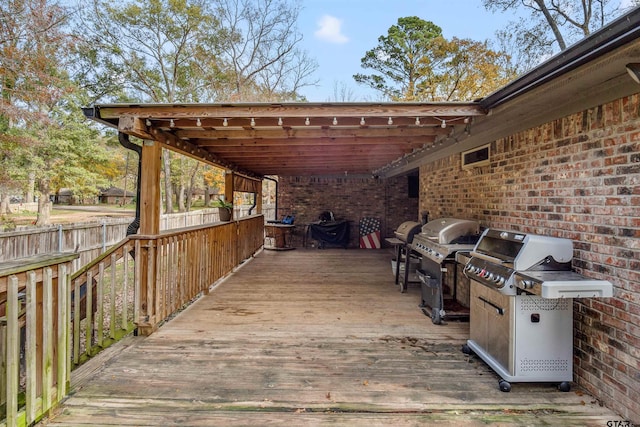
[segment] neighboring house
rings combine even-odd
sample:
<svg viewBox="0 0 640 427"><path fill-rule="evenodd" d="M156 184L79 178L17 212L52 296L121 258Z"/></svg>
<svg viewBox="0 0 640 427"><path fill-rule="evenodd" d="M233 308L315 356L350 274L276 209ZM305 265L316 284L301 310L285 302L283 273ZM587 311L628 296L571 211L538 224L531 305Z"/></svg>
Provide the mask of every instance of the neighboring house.
<svg viewBox="0 0 640 427"><path fill-rule="evenodd" d="M126 191L120 188L115 187L111 187L106 189L101 190L99 196L99 203L104 204L128 204L132 202L135 198L135 193L130 191Z"/></svg>
<svg viewBox="0 0 640 427"><path fill-rule="evenodd" d="M66 188L61 188L57 193L51 196L51 200L54 204L69 205L73 205L78 203L77 197L73 193L70 189Z"/></svg>

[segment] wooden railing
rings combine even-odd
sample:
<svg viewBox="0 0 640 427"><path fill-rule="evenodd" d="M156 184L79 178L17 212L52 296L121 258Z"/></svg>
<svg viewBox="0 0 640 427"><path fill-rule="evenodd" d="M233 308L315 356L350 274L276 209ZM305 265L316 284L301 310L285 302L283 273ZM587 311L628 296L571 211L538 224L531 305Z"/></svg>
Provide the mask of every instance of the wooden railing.
<svg viewBox="0 0 640 427"><path fill-rule="evenodd" d="M23 260L0 264L0 409L0 426L29 425L39 418L66 395L71 369L134 330L149 335L163 322L201 294L208 292L210 286L233 271L235 267L254 254L263 244L264 216L257 215L234 221L165 232L156 236L130 236L72 275L69 267L78 254L64 254L35 259L28 264Z"/></svg>
<svg viewBox="0 0 640 427"><path fill-rule="evenodd" d="M207 293L210 285L231 272L235 267L255 253L264 242L264 215L256 215L235 221L208 226L201 226L166 232L158 236L135 236L136 246L135 253L140 258L136 265L136 283L140 285L136 321L140 334L149 335L167 318L201 293Z"/></svg>
<svg viewBox="0 0 640 427"><path fill-rule="evenodd" d="M0 407L0 425L3 421L8 426L32 424L66 395L70 370L68 352L69 335L70 282L69 275L71 263L79 255L72 253L32 257L1 264L0 269Z"/></svg>

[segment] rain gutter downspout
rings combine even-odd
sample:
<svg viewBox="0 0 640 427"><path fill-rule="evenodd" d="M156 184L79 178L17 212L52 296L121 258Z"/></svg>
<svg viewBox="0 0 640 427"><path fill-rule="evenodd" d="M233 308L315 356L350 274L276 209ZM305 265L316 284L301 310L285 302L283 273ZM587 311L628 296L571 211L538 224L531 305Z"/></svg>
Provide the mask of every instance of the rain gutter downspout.
<svg viewBox="0 0 640 427"><path fill-rule="evenodd" d="M137 234L140 224L140 184L141 180L142 158L142 147L136 144L131 143L128 135L120 132L118 134L118 139L121 145L125 148L133 151L138 154L138 169L136 189L136 211L134 220L127 228L126 236ZM126 189L124 189L125 193L126 195Z"/></svg>
<svg viewBox="0 0 640 427"><path fill-rule="evenodd" d="M636 8L631 12L619 18L591 35L582 41L571 46L508 85L487 96L479 101L481 107L486 111L490 110L568 72L575 69L584 64L631 41L640 37L640 8Z"/></svg>

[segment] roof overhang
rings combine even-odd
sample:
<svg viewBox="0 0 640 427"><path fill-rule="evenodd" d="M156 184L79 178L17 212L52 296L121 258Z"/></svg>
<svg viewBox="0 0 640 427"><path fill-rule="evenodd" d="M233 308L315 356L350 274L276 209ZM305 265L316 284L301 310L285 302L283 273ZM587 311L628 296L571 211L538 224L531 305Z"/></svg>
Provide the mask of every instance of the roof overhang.
<svg viewBox="0 0 640 427"><path fill-rule="evenodd" d="M476 117L484 116L485 112L477 102L463 103L324 103L244 104L106 104L84 109L87 117L115 128L120 132L143 139L160 141L170 149L213 164L251 176L279 175L284 176L323 175L348 175L373 174L387 165L412 153L437 144L457 130L464 131Z"/></svg>

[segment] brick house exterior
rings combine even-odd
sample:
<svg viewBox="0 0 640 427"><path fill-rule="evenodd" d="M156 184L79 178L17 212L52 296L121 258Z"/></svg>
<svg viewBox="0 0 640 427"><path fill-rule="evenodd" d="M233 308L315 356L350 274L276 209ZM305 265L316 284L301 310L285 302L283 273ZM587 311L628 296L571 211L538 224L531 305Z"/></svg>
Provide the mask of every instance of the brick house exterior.
<svg viewBox="0 0 640 427"><path fill-rule="evenodd" d="M614 286L614 298L574 300L574 380L608 406L629 420L640 421L640 304L640 94L621 99L494 141L491 145L491 160L489 165L471 169L462 169L460 154L423 165L420 169L420 209L432 211L435 217L450 216L475 219L486 227L568 238L574 242L573 269L587 276L611 281Z"/></svg>

